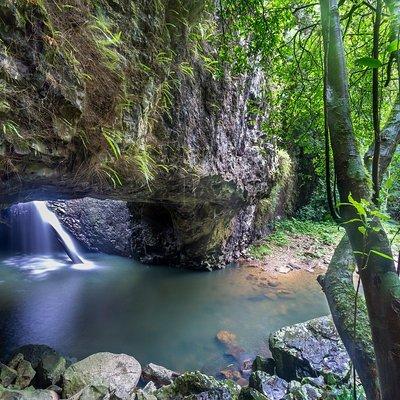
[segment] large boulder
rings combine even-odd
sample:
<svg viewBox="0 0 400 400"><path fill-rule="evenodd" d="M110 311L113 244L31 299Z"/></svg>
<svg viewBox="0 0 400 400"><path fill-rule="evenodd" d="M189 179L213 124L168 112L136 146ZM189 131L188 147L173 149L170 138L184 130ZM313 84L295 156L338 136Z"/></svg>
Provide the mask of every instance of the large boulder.
<svg viewBox="0 0 400 400"><path fill-rule="evenodd" d="M309 376L312 377L324 376L327 383L340 382L344 382L348 380L350 375L351 369L350 359L330 317L321 317L302 323L291 326L285 327L275 333L271 334L269 340L269 346L276 363L277 374L288 381L294 379L301 380L301 378Z"/></svg>
<svg viewBox="0 0 400 400"><path fill-rule="evenodd" d="M106 387L113 394L116 399L124 400L130 398L134 391L141 375L141 366L135 358L124 354L116 354L104 352L92 355L68 367L63 376L64 387L63 390L63 396L70 397L75 395L88 386L101 387Z"/></svg>

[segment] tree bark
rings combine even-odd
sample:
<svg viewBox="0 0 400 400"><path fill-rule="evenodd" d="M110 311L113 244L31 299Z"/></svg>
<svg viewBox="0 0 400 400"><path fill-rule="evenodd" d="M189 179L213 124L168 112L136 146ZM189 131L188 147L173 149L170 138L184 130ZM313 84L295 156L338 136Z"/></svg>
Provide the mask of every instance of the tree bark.
<svg viewBox="0 0 400 400"><path fill-rule="evenodd" d="M389 241L378 219L367 211L368 225L365 227L362 223L357 221L344 225L354 253L363 286L370 323L381 391L382 400L400 400L400 282L396 272ZM327 115L339 192L342 203L347 203L349 194L352 194L355 200L370 199L370 184L356 142L351 120L347 73L337 0L320 0L322 29L324 42L325 60ZM344 221L360 219L357 210L352 206L342 206L341 215ZM365 233L359 230L366 227Z"/></svg>
<svg viewBox="0 0 400 400"><path fill-rule="evenodd" d="M325 293L335 325L357 372L369 400L381 400L375 356L373 349L371 331L365 301L362 295L359 294L357 298L357 318L356 329L354 326L354 319L356 295L356 291L354 287L353 278L355 267L355 261L352 249L348 240L347 236L344 236L335 251L325 276L320 276L318 279Z"/></svg>
<svg viewBox="0 0 400 400"><path fill-rule="evenodd" d="M387 170L394 155L397 147L400 142L400 94L398 94L394 105L392 109L391 114L384 128L381 132L380 155L380 181L382 181L384 175L384 171ZM370 168L373 155L374 151L374 142L370 147L368 151L365 156L365 162L368 168Z"/></svg>

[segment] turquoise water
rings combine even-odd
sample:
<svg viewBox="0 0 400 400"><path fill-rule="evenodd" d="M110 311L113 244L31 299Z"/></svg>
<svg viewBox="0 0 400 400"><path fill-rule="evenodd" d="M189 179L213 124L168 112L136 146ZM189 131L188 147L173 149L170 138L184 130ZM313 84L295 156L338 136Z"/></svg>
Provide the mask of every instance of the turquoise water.
<svg viewBox="0 0 400 400"><path fill-rule="evenodd" d="M176 370L199 369L209 373L215 373L221 368L233 361L224 354L224 347L215 340L216 333L223 329L235 333L239 344L250 355L267 352L266 340L269 334L283 326L299 322L328 313L327 304L314 275L303 271L294 271L289 274L279 276L279 285L275 287L268 286L269 273L249 268L231 267L211 273L186 271L167 267L150 267L125 258L100 254L85 254L91 265L78 269L74 268L60 255L55 259L48 256L9 257L3 254L0 258L0 353L4 355L17 346L29 343L45 343L66 354L79 359L101 350L134 355L141 363L154 362Z"/></svg>

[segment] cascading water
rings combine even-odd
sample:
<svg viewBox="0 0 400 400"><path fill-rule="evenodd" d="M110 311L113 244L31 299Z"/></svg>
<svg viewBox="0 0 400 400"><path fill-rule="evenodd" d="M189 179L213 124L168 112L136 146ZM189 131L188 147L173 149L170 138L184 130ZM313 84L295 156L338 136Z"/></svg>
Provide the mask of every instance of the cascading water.
<svg viewBox="0 0 400 400"><path fill-rule="evenodd" d="M56 215L47 207L46 202L40 201L33 201L35 202L17 204L11 208L12 242L12 247L19 252L26 254L53 254L57 249L57 244L54 238L57 238L62 247L74 264L83 264L85 260L79 253L72 239L62 226Z"/></svg>
<svg viewBox="0 0 400 400"><path fill-rule="evenodd" d="M49 224L54 230L64 249L75 265L76 264L83 264L83 258L79 254L71 238L66 231L65 231L57 217L53 212L49 210L45 202L41 201L34 201L33 204L43 222Z"/></svg>

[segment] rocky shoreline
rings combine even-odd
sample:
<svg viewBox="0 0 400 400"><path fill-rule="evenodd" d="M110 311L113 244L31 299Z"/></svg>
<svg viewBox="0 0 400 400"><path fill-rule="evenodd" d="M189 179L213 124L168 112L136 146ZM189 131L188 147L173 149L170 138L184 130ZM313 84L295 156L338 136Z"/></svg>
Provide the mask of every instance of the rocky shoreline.
<svg viewBox="0 0 400 400"><path fill-rule="evenodd" d="M15 350L0 366L0 399L45 400L71 399L76 400L163 400L169 399L206 400L246 400L250 399L271 400L297 400L336 399L341 392L348 390L351 371L351 364L343 345L340 340L330 317L321 317L307 322L285 327L269 336L269 346L273 358L257 357L253 360L242 360L236 366L232 364L221 372L222 379L206 375L199 371L179 373L151 363L142 367L134 357L125 354L97 353L77 362L71 360L45 345L26 345ZM217 334L217 339L226 346L227 353L240 355L240 350L235 343L235 337L231 332L222 331Z"/></svg>

